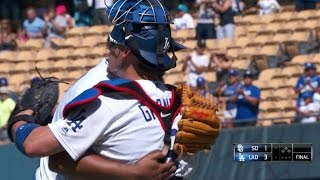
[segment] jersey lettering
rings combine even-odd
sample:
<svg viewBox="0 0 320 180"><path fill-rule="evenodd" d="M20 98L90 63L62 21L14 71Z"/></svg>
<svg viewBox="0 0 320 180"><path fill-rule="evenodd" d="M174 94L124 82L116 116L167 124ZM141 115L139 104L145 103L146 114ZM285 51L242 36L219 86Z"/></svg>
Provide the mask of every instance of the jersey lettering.
<svg viewBox="0 0 320 180"><path fill-rule="evenodd" d="M84 126L80 124L84 121L85 117L86 118L84 115L85 111L86 112L83 108L76 116L72 118L70 122L67 122L67 123L71 128L74 132L77 132L77 129L81 130L80 129Z"/></svg>
<svg viewBox="0 0 320 180"><path fill-rule="evenodd" d="M146 121L148 122L152 120L156 120L155 115L148 107L141 104L138 105L138 106L142 113ZM169 106L170 104L170 98L165 98L167 99L157 99L156 102L161 105L165 107ZM171 114L163 114L163 117L162 118L169 116Z"/></svg>
<svg viewBox="0 0 320 180"><path fill-rule="evenodd" d="M141 104L138 105L138 106L142 113L146 121L148 122L152 120L155 120L155 116L153 112L147 107Z"/></svg>
<svg viewBox="0 0 320 180"><path fill-rule="evenodd" d="M165 107L168 107L170 104L170 100L172 99L169 98L165 98L167 99L157 99L156 102L161 105Z"/></svg>

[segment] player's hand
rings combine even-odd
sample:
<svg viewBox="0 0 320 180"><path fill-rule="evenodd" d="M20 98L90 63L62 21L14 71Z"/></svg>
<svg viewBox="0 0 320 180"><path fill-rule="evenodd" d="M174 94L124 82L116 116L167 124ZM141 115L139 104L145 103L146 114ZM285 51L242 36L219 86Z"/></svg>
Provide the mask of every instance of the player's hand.
<svg viewBox="0 0 320 180"><path fill-rule="evenodd" d="M150 154L138 161L134 167L135 175L136 176L131 179L135 179L152 180L158 180L169 179L174 176L174 173L176 169L173 162L165 163L160 163L159 161L164 159L166 157L165 156L161 151L157 151Z"/></svg>

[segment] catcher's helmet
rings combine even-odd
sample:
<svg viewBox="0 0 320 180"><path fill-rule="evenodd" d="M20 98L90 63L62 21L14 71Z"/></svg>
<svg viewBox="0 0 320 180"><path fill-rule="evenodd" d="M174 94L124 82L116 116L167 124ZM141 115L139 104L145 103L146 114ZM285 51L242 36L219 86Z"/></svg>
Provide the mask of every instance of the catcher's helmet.
<svg viewBox="0 0 320 180"><path fill-rule="evenodd" d="M112 6L107 8L107 15L111 22L115 24L113 31L109 34L109 41L129 47L134 55L145 65L149 68L160 71L165 71L176 66L176 57L174 52L185 48L184 46L177 43L171 37L169 13L158 0L117 0ZM173 52L173 58L170 58L166 52Z"/></svg>

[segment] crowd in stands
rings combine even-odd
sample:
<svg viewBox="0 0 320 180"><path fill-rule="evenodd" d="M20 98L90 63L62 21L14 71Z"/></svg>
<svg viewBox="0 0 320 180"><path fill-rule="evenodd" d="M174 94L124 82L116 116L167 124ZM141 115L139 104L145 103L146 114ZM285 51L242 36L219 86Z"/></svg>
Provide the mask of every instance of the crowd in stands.
<svg viewBox="0 0 320 180"><path fill-rule="evenodd" d="M0 20L0 51L5 50L16 50L19 42L25 42L30 39L42 38L46 40L44 47L52 47L53 45L51 39L56 38L63 38L67 30L76 27L80 27L96 25L109 25L110 23L105 14L105 7L112 4L112 0L100 1L102 0L73 0L73 8L74 13L71 15L68 11L67 7L62 3L56 5L53 3L49 6L34 8L36 7L29 7L24 10L26 11L21 12L21 2L11 1L10 2L5 0L1 5L2 15L2 20ZM21 17L18 15L24 13ZM12 7L12 9L8 9L8 7ZM26 17L23 21L22 17Z"/></svg>
<svg viewBox="0 0 320 180"><path fill-rule="evenodd" d="M317 121L317 117L320 113L320 76L318 76L316 71L317 69L314 63L309 62L304 64L304 75L300 76L294 88L297 94L298 94L297 101L297 105L298 119L303 123L308 123L315 122Z"/></svg>
<svg viewBox="0 0 320 180"><path fill-rule="evenodd" d="M223 105L223 127L227 128L252 125L256 124L259 112L259 104L261 100L260 87L253 84L253 80L257 77L258 72L253 72L251 68L244 71L232 67L232 63L233 59L227 55L226 51L222 49L211 51L207 51L207 39L230 39L235 38L235 16L241 16L245 7L245 3L240 0L196 0L192 7L185 4L178 4L173 27L174 31L178 32L181 30L190 29L195 31L195 38L197 41L197 46L194 52L189 53L183 62L182 71L188 73L187 83L191 86L199 90L200 93L212 101ZM110 23L105 14L105 4L109 5L113 4L111 0L102 1L98 0L73 0L74 8L74 13L69 13L67 7L63 4L48 8L39 14L39 9L30 7L25 10L25 18L19 25L15 26L13 22L15 18L0 20L0 51L5 50L16 50L19 42L24 42L30 39L45 39L45 47L54 47L53 39L65 37L65 33L72 28L95 25L109 25ZM304 66L305 73L298 80L294 89L297 95L296 110L297 114L296 121L306 123L316 122L320 111L320 78L317 74L316 69L316 65L308 62ZM6 141L5 129L6 123L18 100L17 95L9 91L7 78L0 78L0 143ZM282 8L276 0L260 0L256 3L259 8L259 15L263 16L275 12L282 11ZM295 0L296 11L300 11L308 9L315 9L315 2ZM208 80L204 77L207 71L215 72L217 79L212 89L208 88ZM198 15L195 21L189 10L196 7ZM216 23L215 18L219 19L219 23Z"/></svg>

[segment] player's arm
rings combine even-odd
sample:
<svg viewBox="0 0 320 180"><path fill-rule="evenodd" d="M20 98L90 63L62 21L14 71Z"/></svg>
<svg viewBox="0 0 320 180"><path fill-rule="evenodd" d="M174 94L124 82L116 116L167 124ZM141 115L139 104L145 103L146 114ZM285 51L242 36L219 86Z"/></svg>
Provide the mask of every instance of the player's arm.
<svg viewBox="0 0 320 180"><path fill-rule="evenodd" d="M21 120L17 122L13 125L11 129L11 133L13 140L16 144L20 151L24 152L24 154L30 157L41 157L51 155L63 151L63 147L59 143L54 136L48 126L39 126L35 124L27 123L22 117ZM30 110L20 111L16 116L25 115L32 115L34 111Z"/></svg>
<svg viewBox="0 0 320 180"><path fill-rule="evenodd" d="M50 157L49 162L49 168L53 171L73 177L81 176L82 177L90 177L90 179L133 179L131 180L140 179L166 179L170 178L174 175L175 167L172 162L168 163L159 163L158 160L164 158L164 154L159 151L150 154L146 156L136 163L137 164L130 165L114 160L106 159L91 152L85 154L76 161L73 160L66 152L62 152L57 154Z"/></svg>

